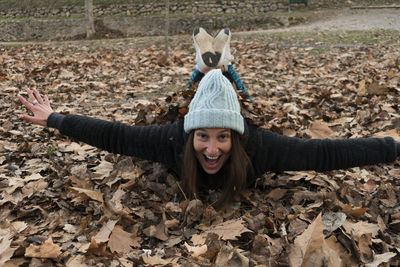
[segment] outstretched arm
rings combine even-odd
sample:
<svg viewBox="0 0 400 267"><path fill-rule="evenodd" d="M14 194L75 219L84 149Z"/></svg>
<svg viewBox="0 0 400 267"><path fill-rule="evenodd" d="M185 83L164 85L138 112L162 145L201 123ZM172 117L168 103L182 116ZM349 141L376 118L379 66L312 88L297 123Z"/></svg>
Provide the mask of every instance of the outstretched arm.
<svg viewBox="0 0 400 267"><path fill-rule="evenodd" d="M306 170L325 171L339 169L344 169L352 167L392 162L400 155L400 145L390 137L382 138L353 138L341 140L321 139L303 139L284 136L262 129L254 129L250 134L247 146L249 151L248 152L252 160L256 173L259 175L268 171L293 171Z"/></svg>
<svg viewBox="0 0 400 267"><path fill-rule="evenodd" d="M58 129L61 134L68 136L82 142L113 153L137 157L166 164L174 170L179 161L179 155L182 150L184 134L183 127L183 122L179 121L172 124L162 125L140 126L132 126L117 122L112 122L84 116L70 114L66 115L52 113L48 119L47 126Z"/></svg>
<svg viewBox="0 0 400 267"><path fill-rule="evenodd" d="M20 95L17 96L26 108L33 112L33 116L26 115L22 115L21 118L32 123L58 129L61 134L68 136L74 139L113 153L126 155L163 163L176 171L179 170L180 155L184 140L183 122L178 122L169 125L155 126L131 126L116 122L111 122L79 115L64 115L54 112L51 107L47 96L42 97L37 90L27 90L29 101Z"/></svg>

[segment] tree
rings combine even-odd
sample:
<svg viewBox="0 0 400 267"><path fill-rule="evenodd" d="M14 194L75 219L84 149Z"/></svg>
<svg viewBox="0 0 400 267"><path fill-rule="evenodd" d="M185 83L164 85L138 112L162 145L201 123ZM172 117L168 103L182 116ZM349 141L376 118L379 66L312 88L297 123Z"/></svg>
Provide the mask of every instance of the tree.
<svg viewBox="0 0 400 267"><path fill-rule="evenodd" d="M93 14L93 0L85 0L85 9L86 27L86 38L88 38L88 39L93 37L95 33L94 21Z"/></svg>
<svg viewBox="0 0 400 267"><path fill-rule="evenodd" d="M169 0L165 0L165 13L166 11L165 18L165 51L165 57L168 58L168 44L169 26Z"/></svg>

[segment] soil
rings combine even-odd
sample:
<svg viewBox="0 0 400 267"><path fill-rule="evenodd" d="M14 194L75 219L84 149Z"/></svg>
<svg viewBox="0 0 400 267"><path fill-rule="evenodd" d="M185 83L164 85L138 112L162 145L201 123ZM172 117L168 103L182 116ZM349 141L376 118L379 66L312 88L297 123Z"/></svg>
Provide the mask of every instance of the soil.
<svg viewBox="0 0 400 267"><path fill-rule="evenodd" d="M322 10L316 11L312 11L305 15L312 21L306 24L293 26L284 29L282 30L309 31L345 30L400 30L400 21L399 8L387 8L365 9L353 9L348 8L344 9Z"/></svg>

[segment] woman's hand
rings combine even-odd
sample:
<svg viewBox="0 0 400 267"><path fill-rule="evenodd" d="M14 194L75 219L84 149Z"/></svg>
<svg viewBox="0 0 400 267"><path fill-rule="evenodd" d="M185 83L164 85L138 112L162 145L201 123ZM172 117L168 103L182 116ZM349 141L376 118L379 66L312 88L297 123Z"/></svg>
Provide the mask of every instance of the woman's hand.
<svg viewBox="0 0 400 267"><path fill-rule="evenodd" d="M27 89L27 93L28 95L29 101L22 96L18 94L18 98L26 108L33 112L34 116L25 115L21 115L20 118L35 124L46 126L47 119L52 112L54 112L50 105L49 99L46 94L43 99L42 97L36 89L31 90Z"/></svg>

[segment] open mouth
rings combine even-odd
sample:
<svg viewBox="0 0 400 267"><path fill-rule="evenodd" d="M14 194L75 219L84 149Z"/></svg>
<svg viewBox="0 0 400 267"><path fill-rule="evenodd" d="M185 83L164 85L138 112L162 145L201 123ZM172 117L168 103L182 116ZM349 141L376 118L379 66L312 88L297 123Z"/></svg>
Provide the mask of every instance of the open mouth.
<svg viewBox="0 0 400 267"><path fill-rule="evenodd" d="M216 156L212 157L213 156L204 155L205 159L208 160L218 160L220 156Z"/></svg>
<svg viewBox="0 0 400 267"><path fill-rule="evenodd" d="M205 163L208 169L209 168L211 169L217 167L218 163L219 160L221 156L214 156L214 157L206 155L202 155L204 156Z"/></svg>

